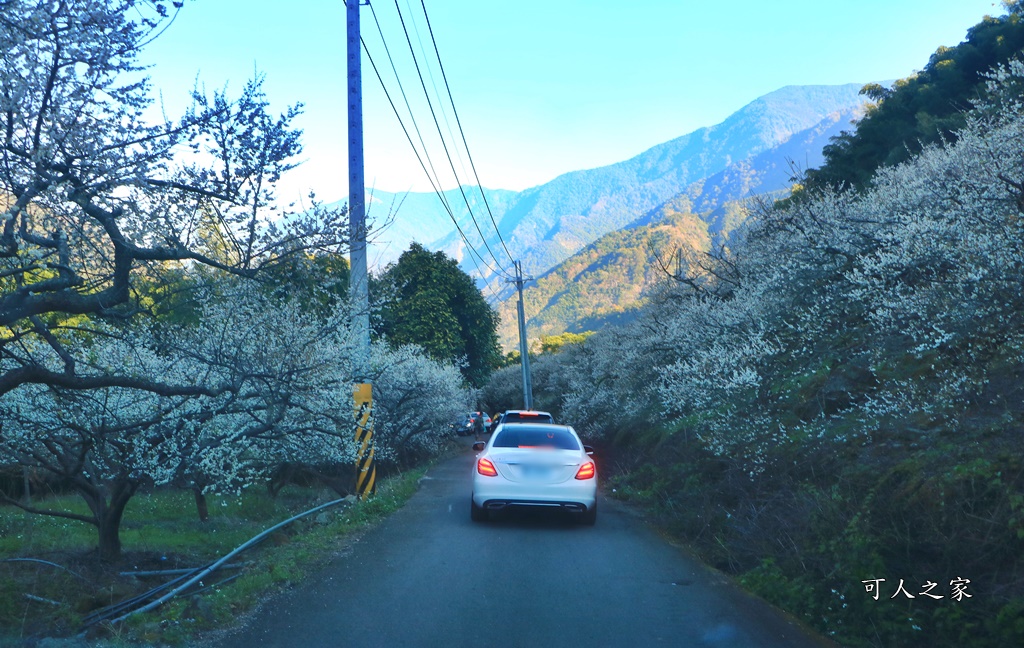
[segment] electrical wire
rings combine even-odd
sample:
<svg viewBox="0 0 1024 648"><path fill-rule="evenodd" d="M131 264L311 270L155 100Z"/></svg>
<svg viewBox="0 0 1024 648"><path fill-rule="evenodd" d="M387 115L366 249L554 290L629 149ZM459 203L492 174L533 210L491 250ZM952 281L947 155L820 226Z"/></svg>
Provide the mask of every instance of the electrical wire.
<svg viewBox="0 0 1024 648"><path fill-rule="evenodd" d="M457 142L443 99L436 82L436 77L430 65L425 65L432 89L450 141ZM425 48L417 21L410 18L410 20L423 61L429 61L430 59ZM456 145L454 151L459 163L459 168L464 177L469 176L463 156ZM410 0L404 0L408 14L411 18L414 14Z"/></svg>
<svg viewBox="0 0 1024 648"><path fill-rule="evenodd" d="M503 248L511 261L515 264L515 261L502 237L479 178L454 102L451 91L440 55L436 40L425 4L425 0L421 0L421 5L442 76L453 112L476 183L493 226Z"/></svg>
<svg viewBox="0 0 1024 648"><path fill-rule="evenodd" d="M461 184L458 180L458 175L448 147L444 140L443 134L427 89L423 75L413 47L404 16L397 0L395 0L395 4L417 73L423 91L434 122L453 173L459 186L459 190L467 207L471 219L478 233L485 248L499 269L498 273L507 278L513 278L502 267L496 256L487 241L474 214L470 203Z"/></svg>
<svg viewBox="0 0 1024 648"><path fill-rule="evenodd" d="M441 182L429 154L425 141L417 123L406 93L403 86L378 18L372 4L367 3L371 7L371 12L394 75L413 126L423 150L422 156L406 126L400 112L395 103L370 52L369 48L365 39L361 37L361 43L389 103L419 163L439 200L455 226L462 240L466 244L469 260L473 262L477 273L483 280L484 274L480 268L480 264L484 265L492 276L502 276L506 278L512 278L504 269L488 245L466 195L461 185L442 133L420 70L419 63L416 58L404 19L396 0L396 5L406 38L410 48L415 66L436 126L447 158L454 174L471 220L474 224L481 239L496 267L493 267L473 245L455 217L452 207L440 186ZM496 300L501 298L490 283L484 283ZM461 125L456 114L456 119L461 132ZM498 232L499 239L504 247L504 242ZM483 196L489 212L490 208L486 201L486 196ZM448 92L450 101L451 95L449 88ZM347 7L347 1L342 1ZM465 144L464 133L462 139ZM432 42L434 36L431 32ZM436 42L434 42L435 49L436 53ZM428 160L425 164L424 157ZM494 220L491 215L492 225ZM438 94L435 84L435 92ZM449 124L449 134L451 129Z"/></svg>
<svg viewBox="0 0 1024 648"><path fill-rule="evenodd" d="M430 170L427 174L433 186L441 185L440 178L434 166L429 154L426 143L420 130L406 93L390 50L388 46L374 8L371 3L370 9L385 51L410 118ZM452 213L452 209L443 193L437 193L447 212ZM363 41L364 49L366 49L365 41ZM370 56L367 49L367 56Z"/></svg>
<svg viewBox="0 0 1024 648"><path fill-rule="evenodd" d="M482 278L484 276L477 259L494 274L498 274L475 249L470 243L465 233L462 229L454 215L441 190L429 173L423 160L387 88L364 39L361 39L363 48L390 105L418 161L426 174L431 185L467 247L470 259L473 263L478 275ZM496 299L501 299L489 283L487 285Z"/></svg>
<svg viewBox="0 0 1024 648"><path fill-rule="evenodd" d="M415 145L398 109L389 92L380 72L375 63L365 39L360 35L361 44L390 105L419 163L439 200L468 246L468 241L455 218L452 209L440 187L441 182L431 160L427 147L417 123L413 112L382 30L381 26L372 4L366 3L371 7L371 12L398 86L408 111L411 122L423 149L423 156L420 155L420 151ZM477 274L483 275L477 264ZM343 0L343 4L347 7L347 0ZM427 164L423 162L423 157L427 159Z"/></svg>
<svg viewBox="0 0 1024 648"><path fill-rule="evenodd" d="M471 252L475 252L461 228L443 192L439 187L440 181L430 175L410 135L394 102L370 53L366 41L362 40L363 47L386 96L413 150L431 185L439 199L462 238L466 243ZM495 272L481 256L477 255L479 259L490 271ZM482 278L483 274L475 260L471 257L478 273ZM398 79L399 87L402 83ZM424 155L428 154L424 149Z"/></svg>

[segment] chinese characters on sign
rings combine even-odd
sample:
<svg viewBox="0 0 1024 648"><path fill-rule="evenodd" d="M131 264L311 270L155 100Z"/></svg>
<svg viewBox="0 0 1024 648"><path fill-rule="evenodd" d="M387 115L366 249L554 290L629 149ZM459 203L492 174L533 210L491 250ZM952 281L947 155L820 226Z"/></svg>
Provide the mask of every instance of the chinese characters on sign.
<svg viewBox="0 0 1024 648"><path fill-rule="evenodd" d="M901 595L909 600L920 596L938 600L946 597L933 591L939 584L929 580L920 586L921 590L916 595L911 593L911 589L917 589L907 585L902 577L893 594L887 598L894 599ZM966 598L970 598L974 595L967 592L968 584L972 581L959 576L950 581L949 598L959 602ZM866 593L872 596L874 600L879 600L882 588L881 584L887 579L881 578L860 581L864 584Z"/></svg>

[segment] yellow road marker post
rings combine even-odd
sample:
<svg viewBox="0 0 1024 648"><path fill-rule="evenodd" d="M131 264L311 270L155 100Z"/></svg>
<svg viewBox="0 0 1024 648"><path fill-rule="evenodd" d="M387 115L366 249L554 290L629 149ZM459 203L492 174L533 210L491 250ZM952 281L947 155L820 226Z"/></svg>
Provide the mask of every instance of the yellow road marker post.
<svg viewBox="0 0 1024 648"><path fill-rule="evenodd" d="M361 500L373 495L375 491L376 474L374 460L372 402L372 383L356 383L353 390L356 425L355 440L358 447L356 461L356 488L355 495Z"/></svg>

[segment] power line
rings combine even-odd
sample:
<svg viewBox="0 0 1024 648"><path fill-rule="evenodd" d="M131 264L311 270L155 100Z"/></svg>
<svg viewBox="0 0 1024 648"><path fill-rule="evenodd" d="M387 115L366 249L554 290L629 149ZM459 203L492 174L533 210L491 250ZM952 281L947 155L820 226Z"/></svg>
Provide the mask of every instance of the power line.
<svg viewBox="0 0 1024 648"><path fill-rule="evenodd" d="M424 0L421 0L421 4L442 75L455 118L459 128L465 150L470 161L477 184L493 225L501 243L513 264L515 271L514 278L501 268L501 264L488 244L486 239L474 214L472 208L463 188L447 145L427 90L416 54L413 47L406 23L397 0L395 0L395 5L413 60L426 100L447 158L470 216L485 247L491 258L499 268L497 274L502 274L507 278L512 279L516 284L519 296L517 307L518 311L518 325L520 336L520 350L523 375L524 401L526 409L532 409L532 381L530 376L525 319L525 312L523 296L523 288L524 280L521 263L513 259L498 229L475 168L457 112L451 93L451 89L444 71L436 41L427 13ZM413 142L389 93L377 68L372 59L365 41L360 38L361 43L384 91L408 140L413 147L419 161L426 173L426 168ZM450 207L441 195L439 187L434 185L434 179L427 173L428 177L435 189L460 235L467 245L472 260L472 256L475 252L486 267L492 270L483 257L473 248L454 215ZM415 125L415 119L409 104L393 61L387 48L385 39L374 10L373 15L389 58L398 83L403 95L406 100L406 104ZM350 36L349 52L350 60L353 56L352 41ZM490 288L496 299L501 299L487 281L485 283ZM423 145L426 155L426 146L417 126L417 132ZM435 94L439 94L432 73L431 78L435 90ZM445 120L449 130L449 134L454 138L445 113ZM420 40L421 51L424 49L417 29L417 39ZM443 102L438 96L438 105L443 109ZM358 57L358 45L356 47L354 56ZM358 13L356 13L356 25L358 29ZM478 265L477 272L483 277ZM351 7L348 14L352 14ZM410 20L412 12L410 7ZM441 183L438 178L438 185ZM426 53L424 57L426 63ZM460 155L460 163L462 162Z"/></svg>
<svg viewBox="0 0 1024 648"><path fill-rule="evenodd" d="M373 6L371 3L371 12L387 56L413 126L423 150L423 153L431 170L427 174L432 186L435 186L434 179L437 187L441 186L440 178L434 166L422 134L420 130L392 56ZM451 213L451 208L442 192L437 194L447 212ZM429 174L433 172L433 177ZM364 50L366 46L364 41ZM367 49L367 57L369 53Z"/></svg>
<svg viewBox="0 0 1024 648"><path fill-rule="evenodd" d="M431 185L467 247L470 254L470 258L481 278L484 276L474 256L474 254L485 267L494 274L500 274L500 272L491 267L483 257L473 247L459 224L439 187L430 175L424 162L391 96L373 59L365 40L362 41L363 48L390 105L395 114L404 133ZM501 298L489 283L487 285L496 299Z"/></svg>
<svg viewBox="0 0 1024 648"><path fill-rule="evenodd" d="M465 136L451 93L450 86L446 76L425 4L425 0L421 0L421 4L442 76L457 125L473 172L474 178L495 231L503 248L511 261L515 262L504 241L496 222L481 183L470 151Z"/></svg>
<svg viewBox="0 0 1024 648"><path fill-rule="evenodd" d="M470 203L460 182L447 145L444 140L443 134L427 89L425 83L419 63L417 59L401 9L397 0L394 1L403 29L424 94L443 147L462 196L472 221L478 233L485 248L499 269L499 273L507 278L513 277L504 270L487 241L474 214Z"/></svg>
<svg viewBox="0 0 1024 648"><path fill-rule="evenodd" d="M447 214L457 229L469 252L470 258L479 275L482 279L485 275L480 269L477 259L493 274L501 274L499 270L495 270L476 250L472 245L459 224L448 200L441 188L441 181L434 167L421 132L418 126L413 112L385 38L378 18L371 4L372 14L384 47L413 125L423 149L423 156L427 158L427 164L424 164L423 159L411 137L373 59L365 39L361 40L363 47L396 117L420 164ZM499 295L487 284L496 299L500 299ZM429 164L430 171L426 170Z"/></svg>
<svg viewBox="0 0 1024 648"><path fill-rule="evenodd" d="M365 39L361 39L363 47L396 117L419 163L440 201L459 233L460 237L467 246L469 258L473 263L478 274L482 279L484 275L480 268L481 262L493 276L511 277L500 263L488 244L463 188L446 143L423 77L400 6L396 0L396 7L420 82L443 147L467 208L468 213L485 247L496 267L492 266L476 249L470 241L455 217L453 209L441 187L440 178L430 156L426 142L416 120L407 94L405 90L376 12L371 3L370 8L379 34L414 129L422 149L422 155L413 140L372 56ZM465 147L466 139L453 102L452 105L453 112ZM512 259L497 227L492 213L490 219L506 253ZM435 39L429 23L429 17L425 14L433 45L440 65L440 60ZM470 153L467 146L466 152L478 183L479 179ZM484 282L496 300L501 298L489 282ZM450 103L451 93L443 67L441 71L447 90ZM434 87L439 99L439 107L444 115L441 99L435 83ZM485 206L490 214L490 207L480 187ZM454 136L445 114L445 119L449 132L454 141Z"/></svg>
<svg viewBox="0 0 1024 648"><path fill-rule="evenodd" d="M454 133L440 92L437 85L435 76L430 65L425 65L429 77L431 81L431 86L438 103L437 104L445 123L445 127L452 142L457 141ZM416 20L410 19L410 20L423 61L428 62L429 58ZM464 176L469 175L462 155L457 146L453 149L459 162L459 167ZM404 0L409 16L413 17L413 10L411 6L410 0Z"/></svg>

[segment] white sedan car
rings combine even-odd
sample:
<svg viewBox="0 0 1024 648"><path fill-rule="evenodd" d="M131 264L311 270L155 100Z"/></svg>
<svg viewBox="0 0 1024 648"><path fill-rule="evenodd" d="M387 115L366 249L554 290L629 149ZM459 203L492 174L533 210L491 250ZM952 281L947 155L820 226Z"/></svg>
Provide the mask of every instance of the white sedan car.
<svg viewBox="0 0 1024 648"><path fill-rule="evenodd" d="M471 500L471 516L474 521L488 520L489 512L511 507L560 509L579 516L581 522L592 526L596 521L597 470L592 457L593 449L583 445L572 427L562 425L519 423L503 424L488 441L474 444L474 449L480 451L473 469L473 488Z"/></svg>

